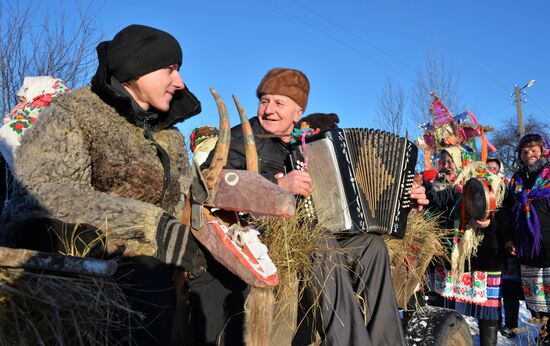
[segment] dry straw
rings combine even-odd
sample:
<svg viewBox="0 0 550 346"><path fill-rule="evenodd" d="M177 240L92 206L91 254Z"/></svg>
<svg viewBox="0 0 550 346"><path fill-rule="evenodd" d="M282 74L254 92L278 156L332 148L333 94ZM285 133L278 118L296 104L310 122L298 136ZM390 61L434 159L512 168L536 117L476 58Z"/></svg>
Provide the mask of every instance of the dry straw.
<svg viewBox="0 0 550 346"><path fill-rule="evenodd" d="M109 277L94 277L86 275L78 275L56 272L2 267L0 263L0 345L113 345L131 342L132 334L131 326L135 326L141 316L132 310L116 279ZM76 250L76 238L68 235L75 232L62 232L59 236L66 245L65 252L74 255L84 255ZM103 242L103 237L99 231L97 242ZM89 248L85 247L83 252L87 252Z"/></svg>
<svg viewBox="0 0 550 346"><path fill-rule="evenodd" d="M408 304L418 287L422 285L424 281L426 271L430 262L435 258L439 261L447 261L449 260L445 245L446 239L452 234L451 230L442 229L439 225L439 221L440 216L423 212L412 211L409 216L407 224L407 229L403 239L386 239L391 264L392 274L392 279L397 297L398 306L406 310Z"/></svg>
<svg viewBox="0 0 550 346"><path fill-rule="evenodd" d="M313 310L318 303L320 293L315 288L324 284L313 276L311 260L314 253L328 252L342 252L340 249L329 248L327 241L335 237L320 225L313 226L308 222L307 213L302 206L298 206L296 216L286 219L256 218L250 222L261 231L263 242L268 245L270 257L278 268L280 283L274 290L274 308L271 313L273 327L271 331L271 345L290 345L293 337L302 321L297 320L297 311L298 303L304 294L306 287L310 288L314 296L312 305L305 309Z"/></svg>
<svg viewBox="0 0 550 346"><path fill-rule="evenodd" d="M269 246L270 256L279 269L280 283L274 290L275 304L272 312L264 305L264 316L272 316L271 345L289 345L301 322L297 320L297 307L306 287L323 287L323 283L313 275L311 260L313 254L321 252L341 252L345 250L327 247L327 240L335 237L320 225L313 227L308 223L305 210L300 206L295 217L287 219L268 219L260 218L252 220L252 224L262 231L262 239ZM392 276L400 306L405 307L419 285L423 283L427 267L435 255L441 259L445 257L444 245L445 237L449 237L449 231L441 229L438 225L437 216L431 215L427 217L426 213L412 212L409 217L405 239L385 239L389 251L392 268ZM305 309L314 309L322 292L313 290L314 304ZM368 302L360 301L358 303L363 305ZM332 266L326 264L327 268Z"/></svg>

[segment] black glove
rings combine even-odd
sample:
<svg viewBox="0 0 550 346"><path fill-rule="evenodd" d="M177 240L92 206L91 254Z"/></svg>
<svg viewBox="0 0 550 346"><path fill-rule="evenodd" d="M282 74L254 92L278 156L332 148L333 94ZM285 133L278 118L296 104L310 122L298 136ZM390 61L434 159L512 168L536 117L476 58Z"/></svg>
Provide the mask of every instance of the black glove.
<svg viewBox="0 0 550 346"><path fill-rule="evenodd" d="M300 119L299 124L303 121L307 122L309 126L313 129L319 128L322 132L330 129L338 128L339 119L338 115L334 113L313 113Z"/></svg>
<svg viewBox="0 0 550 346"><path fill-rule="evenodd" d="M190 277L199 277L206 269L206 260L204 254L198 244L191 231L191 227L180 223L168 214L164 214L161 218L157 230L157 251L156 258L168 264L171 264L190 273Z"/></svg>

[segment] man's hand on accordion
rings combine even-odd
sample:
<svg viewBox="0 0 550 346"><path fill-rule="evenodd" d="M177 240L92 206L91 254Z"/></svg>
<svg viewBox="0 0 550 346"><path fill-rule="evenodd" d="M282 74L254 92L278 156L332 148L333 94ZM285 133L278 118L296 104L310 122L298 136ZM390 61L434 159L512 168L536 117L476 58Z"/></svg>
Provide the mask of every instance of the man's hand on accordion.
<svg viewBox="0 0 550 346"><path fill-rule="evenodd" d="M311 194L313 186L311 176L306 171L293 170L287 174L277 178L277 182L280 187L296 195L301 195L307 197Z"/></svg>
<svg viewBox="0 0 550 346"><path fill-rule="evenodd" d="M422 210L424 206L429 204L429 201L426 196L424 187L414 182L410 192L410 199L412 204L414 208L420 211Z"/></svg>

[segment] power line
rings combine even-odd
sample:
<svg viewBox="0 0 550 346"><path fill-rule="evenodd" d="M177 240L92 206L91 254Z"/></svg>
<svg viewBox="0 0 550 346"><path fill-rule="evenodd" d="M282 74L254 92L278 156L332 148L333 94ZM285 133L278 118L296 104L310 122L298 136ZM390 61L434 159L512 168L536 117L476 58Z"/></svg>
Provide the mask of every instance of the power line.
<svg viewBox="0 0 550 346"><path fill-rule="evenodd" d="M414 82L411 78L398 71L390 66L367 54L363 51L345 41L322 29L308 22L301 18L269 1L263 0L268 4L305 25L319 32L337 42L344 45L357 53L366 57L377 64L395 73L412 82ZM406 63L368 41L363 38L354 32L341 25L330 18L316 11L297 0L292 1L311 13L363 43L367 45L393 60L413 72L417 71ZM490 83L483 79L478 80L485 85L498 96L502 96L508 89L502 81L480 64L470 59L461 52L451 48L450 49L456 56L460 56L474 66L484 74L486 78L495 83ZM414 25L416 29L420 29L429 34L429 31L419 21L413 20L409 17L405 16L391 8L381 0L377 1L389 10L396 14L406 21ZM530 97L530 102L534 104L541 112L548 116L548 113L543 109ZM502 90L495 88L497 84Z"/></svg>
<svg viewBox="0 0 550 346"><path fill-rule="evenodd" d="M280 11L293 18L305 25L325 35L335 41L345 46L359 54L365 57L379 65L395 73L412 82L415 82L411 78L398 71L384 63L376 59L348 43L325 31L307 22L301 18L286 10L270 2L271 1L264 0L264 2L275 8Z"/></svg>
<svg viewBox="0 0 550 346"><path fill-rule="evenodd" d="M476 67L497 85L503 89L507 93L508 88L504 82L494 74L492 73L483 66L475 61L470 59L461 52L457 52L454 48L450 48L456 55L460 55L468 60L470 64ZM413 22L410 17L406 18L400 13L398 13L387 6L382 0L377 1L394 13L396 13L409 22ZM499 96L502 95L501 91L496 89L492 83L487 83L482 80L480 80ZM549 116L547 112L535 102L530 95L530 102L534 104L541 112L547 116ZM422 28L422 24L418 21L414 20L414 25ZM424 28L424 33L429 31Z"/></svg>
<svg viewBox="0 0 550 346"><path fill-rule="evenodd" d="M334 26L347 33L358 40L369 46L373 48L400 64L404 66L410 70L416 73L416 70L406 63L390 54L356 34L352 31L337 23L328 17L321 14L302 3L296 0L293 1L312 13L326 21Z"/></svg>
<svg viewBox="0 0 550 346"><path fill-rule="evenodd" d="M504 90L497 90L492 83L488 83L480 79L482 83L490 88L497 96L502 96L504 91L506 95L508 88L503 86L505 85L495 77L482 66L473 60L473 62L466 56L462 52L458 52L451 47L450 50L457 56L461 56L470 62L471 65L475 66L483 73L499 85ZM416 20L412 20L410 16L406 16L400 13L393 8L390 8L383 0L378 0L378 2L389 10L394 14L398 15L407 22L412 23L415 29L421 29L425 33L429 34L429 30L427 30L425 26L421 22Z"/></svg>
<svg viewBox="0 0 550 346"><path fill-rule="evenodd" d="M529 97L529 102L533 104L537 108L545 115L548 117L550 117L547 112L536 103L530 95Z"/></svg>

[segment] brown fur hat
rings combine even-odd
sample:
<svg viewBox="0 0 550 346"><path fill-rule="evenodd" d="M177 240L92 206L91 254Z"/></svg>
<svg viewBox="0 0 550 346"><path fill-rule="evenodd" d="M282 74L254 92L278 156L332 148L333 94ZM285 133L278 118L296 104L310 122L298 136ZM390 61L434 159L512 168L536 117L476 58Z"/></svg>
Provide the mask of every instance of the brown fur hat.
<svg viewBox="0 0 550 346"><path fill-rule="evenodd" d="M301 107L305 110L307 103L310 86L307 78L305 74L298 70L286 68L273 68L266 74L258 86L256 93L258 98L265 94L280 95L286 96L292 99Z"/></svg>

